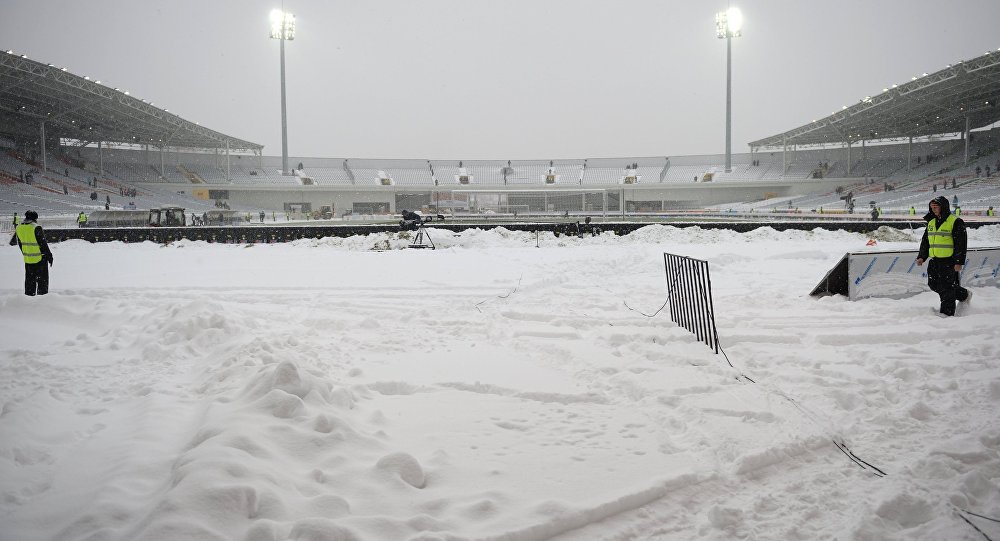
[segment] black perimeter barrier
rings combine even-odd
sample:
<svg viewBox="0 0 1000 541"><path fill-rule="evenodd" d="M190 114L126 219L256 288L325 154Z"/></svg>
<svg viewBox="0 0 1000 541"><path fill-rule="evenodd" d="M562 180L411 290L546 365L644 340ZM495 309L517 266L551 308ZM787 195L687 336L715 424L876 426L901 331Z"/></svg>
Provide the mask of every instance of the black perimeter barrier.
<svg viewBox="0 0 1000 541"><path fill-rule="evenodd" d="M719 340L714 317L714 308L708 262L674 254L664 253L664 258L667 287L667 299L669 303L671 320L696 335L698 339L714 350L715 354L719 354Z"/></svg>
<svg viewBox="0 0 1000 541"><path fill-rule="evenodd" d="M57 242L79 238L91 242L139 242L148 241L164 243L185 239L195 241L227 243L269 243L329 237L345 237L385 232L399 232L399 225L395 223L374 225L328 225L272 226L262 225L118 228L45 229L47 242ZM704 229L725 229L740 232L747 232L763 227L770 227L778 231L823 229L865 233L871 232L882 226L904 229L917 229L927 225L922 221L819 221L785 222L746 221L734 222L713 221L688 222L603 222L596 224L603 232L612 231L621 236L650 225L666 225L680 228L697 227ZM458 232L470 229L490 229L501 227L513 231L563 231L567 223L559 222L531 223L525 222L513 223L491 222L472 223L436 222L431 227L437 230L447 230ZM993 223L966 222L967 227L976 227Z"/></svg>

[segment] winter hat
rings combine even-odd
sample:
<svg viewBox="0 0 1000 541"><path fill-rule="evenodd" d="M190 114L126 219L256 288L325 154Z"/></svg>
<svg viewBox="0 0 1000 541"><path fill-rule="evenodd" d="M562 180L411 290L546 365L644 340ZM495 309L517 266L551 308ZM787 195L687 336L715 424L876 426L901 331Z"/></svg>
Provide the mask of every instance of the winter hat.
<svg viewBox="0 0 1000 541"><path fill-rule="evenodd" d="M950 213L950 204L947 198L948 197L940 196L932 199L931 203L935 203L938 204L941 210L941 217L947 217ZM930 202L928 206L930 212L933 213L930 209Z"/></svg>

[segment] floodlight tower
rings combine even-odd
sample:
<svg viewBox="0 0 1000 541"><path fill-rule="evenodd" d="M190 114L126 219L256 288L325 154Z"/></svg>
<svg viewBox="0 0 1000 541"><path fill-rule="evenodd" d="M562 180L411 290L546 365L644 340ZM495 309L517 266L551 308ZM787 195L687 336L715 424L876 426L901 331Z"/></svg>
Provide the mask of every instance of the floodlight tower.
<svg viewBox="0 0 1000 541"><path fill-rule="evenodd" d="M270 33L271 38L280 40L280 62L281 96L282 142L282 175L291 175L288 166L287 125L285 79L285 40L294 40L295 32L295 17L291 14L275 8L270 15L271 28Z"/></svg>
<svg viewBox="0 0 1000 541"><path fill-rule="evenodd" d="M739 9L731 6L727 11L716 14L717 38L726 39L727 47L727 85L726 108L726 151L725 172L729 174L732 170L731 145L731 38L740 37L742 28L743 18Z"/></svg>

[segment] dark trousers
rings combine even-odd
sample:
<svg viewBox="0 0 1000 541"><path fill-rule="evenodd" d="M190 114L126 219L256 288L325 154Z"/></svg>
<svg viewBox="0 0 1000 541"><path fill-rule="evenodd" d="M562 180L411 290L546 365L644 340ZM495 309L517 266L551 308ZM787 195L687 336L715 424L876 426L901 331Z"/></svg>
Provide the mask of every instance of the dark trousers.
<svg viewBox="0 0 1000 541"><path fill-rule="evenodd" d="M47 263L44 260L33 264L25 263L25 294L29 296L44 295L48 293L49 280Z"/></svg>
<svg viewBox="0 0 1000 541"><path fill-rule="evenodd" d="M968 297L968 291L959 285L960 274L954 270L954 264L949 260L931 258L928 262L928 284L931 290L939 294L940 300L940 313L951 316L955 314L956 306L956 301L965 301Z"/></svg>

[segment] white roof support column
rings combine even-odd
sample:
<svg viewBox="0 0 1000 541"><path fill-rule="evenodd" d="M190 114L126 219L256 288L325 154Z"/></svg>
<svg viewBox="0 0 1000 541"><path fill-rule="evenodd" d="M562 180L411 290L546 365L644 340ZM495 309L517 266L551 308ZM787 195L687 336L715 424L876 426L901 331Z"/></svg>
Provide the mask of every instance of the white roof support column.
<svg viewBox="0 0 1000 541"><path fill-rule="evenodd" d="M226 143L226 178L228 183L232 184L231 174L230 151L229 141L227 138Z"/></svg>
<svg viewBox="0 0 1000 541"><path fill-rule="evenodd" d="M98 141L99 161L99 176L103 177L104 175L103 147L102 141ZM148 151L148 145L147 148Z"/></svg>
<svg viewBox="0 0 1000 541"><path fill-rule="evenodd" d="M783 146L782 149L782 172L781 176L783 179L786 172L787 166L786 156L787 146L787 136L783 136L782 139Z"/></svg>
<svg viewBox="0 0 1000 541"><path fill-rule="evenodd" d="M965 148L964 163L966 166L969 162L970 133L969 127L970 123L968 115L965 118L965 130L964 130Z"/></svg>
<svg viewBox="0 0 1000 541"><path fill-rule="evenodd" d="M41 154L42 172L43 178L47 170L46 153L45 128L44 121L40 123L40 148Z"/></svg>
<svg viewBox="0 0 1000 541"><path fill-rule="evenodd" d="M846 143L847 147L847 164L846 173L848 177L850 177L852 168L851 147L851 141L848 140Z"/></svg>
<svg viewBox="0 0 1000 541"><path fill-rule="evenodd" d="M911 135L908 139L907 152L907 171L911 171L912 148L913 138Z"/></svg>

